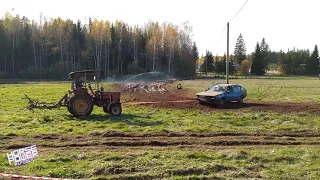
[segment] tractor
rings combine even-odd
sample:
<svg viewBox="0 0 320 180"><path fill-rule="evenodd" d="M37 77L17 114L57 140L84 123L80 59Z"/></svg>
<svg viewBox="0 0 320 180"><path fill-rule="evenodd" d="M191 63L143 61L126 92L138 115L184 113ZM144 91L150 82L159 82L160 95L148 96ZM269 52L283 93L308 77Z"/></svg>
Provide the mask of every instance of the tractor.
<svg viewBox="0 0 320 180"><path fill-rule="evenodd" d="M105 92L101 82L100 75L100 71L88 70L81 71L75 71L68 74L72 81L71 90L61 98L61 100L57 104L51 103L40 102L37 100L31 99L25 94L26 97L29 101L29 105L26 107L30 110L37 109L48 109L59 108L62 106L66 106L69 112L75 117L85 116L89 116L93 109L94 105L98 106L103 108L104 112L113 115L117 116L121 115L122 111L122 106L120 100L120 92ZM90 80L92 77L95 82L93 88L90 83L87 83L88 79Z"/></svg>

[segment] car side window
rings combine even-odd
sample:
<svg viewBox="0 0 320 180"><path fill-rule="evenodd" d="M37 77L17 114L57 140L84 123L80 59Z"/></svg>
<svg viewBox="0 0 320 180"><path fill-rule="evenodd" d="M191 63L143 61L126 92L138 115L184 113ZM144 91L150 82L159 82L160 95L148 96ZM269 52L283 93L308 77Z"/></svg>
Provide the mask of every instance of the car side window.
<svg viewBox="0 0 320 180"><path fill-rule="evenodd" d="M235 92L236 93L240 92L240 87L238 86L233 86L232 88L232 92Z"/></svg>

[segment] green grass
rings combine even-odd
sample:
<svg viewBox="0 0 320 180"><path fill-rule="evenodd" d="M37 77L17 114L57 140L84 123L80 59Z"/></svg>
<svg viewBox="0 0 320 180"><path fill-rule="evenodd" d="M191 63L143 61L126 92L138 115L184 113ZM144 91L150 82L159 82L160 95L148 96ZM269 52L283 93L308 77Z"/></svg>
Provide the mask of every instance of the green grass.
<svg viewBox="0 0 320 180"><path fill-rule="evenodd" d="M95 107L91 116L79 118L73 118L64 106L59 109L49 110L35 110L34 112L24 109L29 101L22 95L26 93L33 98L48 102L57 102L67 91L70 85L67 83L42 83L40 84L28 84L0 85L0 112L3 116L0 116L0 135L32 135L52 133L77 135L78 134L89 134L94 132L111 131L142 133L158 132L162 131L181 132L215 132L219 131L254 132L298 131L318 131L320 127L320 117L312 114L291 112L286 114L253 112L245 110L241 111L213 111L164 109L160 109L135 105L125 105L123 115L119 117L113 117L103 112L102 108ZM289 80L284 82L283 80L253 80L234 80L230 83L236 83L243 84L247 89L249 93L248 100L272 101L277 100L301 102L301 101L314 102L318 102L320 98L320 84L315 80ZM194 81L182 81L183 87L194 93L201 91L202 88L210 85L213 82L209 80L196 80ZM280 86L288 87L279 91ZM301 87L309 87L310 92ZM279 94L271 93L278 90ZM264 95L260 93L260 91L264 92Z"/></svg>
<svg viewBox="0 0 320 180"><path fill-rule="evenodd" d="M315 179L320 178L319 159L320 150L317 146L295 147L281 146L220 148L210 149L206 151L186 150L154 150L146 148L125 149L116 153L110 149L95 149L85 148L59 149L55 152L51 149L39 148L40 157L36 161L24 166L17 167L8 164L5 153L11 151L0 146L0 172L44 176L72 178L113 178L128 179L132 178L147 179L161 178L168 179L237 178L292 179ZM230 132L263 133L290 132L299 131L318 132L320 127L320 117L314 114L309 114L301 112L292 112L283 114L254 112L245 110L229 111L214 111L162 109L133 105L126 105L122 117L112 117L104 113L101 108L95 108L90 117L75 118L70 115L66 108L51 110L37 110L33 112L25 109L28 102L22 94L27 93L30 97L49 102L57 102L70 88L70 83L42 83L14 84L0 84L0 135L17 136L34 136L39 134L82 135L103 133L109 131L132 133L152 133L165 131L183 133L193 132L200 133ZM237 83L246 87L249 93L247 99L251 101L296 102L303 102L320 103L320 81L315 78L292 78L283 79L232 79L229 83ZM224 82L224 80L196 80L192 81L181 81L183 88L194 94L204 90L214 82ZM0 145L6 142L2 139Z"/></svg>
<svg viewBox="0 0 320 180"><path fill-rule="evenodd" d="M90 149L74 149L71 151L61 151L61 150L40 156L35 161L30 163L26 166L19 166L9 165L5 156L0 155L0 172L11 173L19 173L37 176L67 178L88 178L99 179L119 178L124 179L133 178L146 179L167 178L180 179L209 178L240 178L245 179L252 178L275 179L316 179L320 176L319 157L320 149L315 147L291 147L283 148L279 147L251 148L243 148L217 148L202 152L196 151L187 151L175 150L169 151L136 149L128 152L98 151Z"/></svg>

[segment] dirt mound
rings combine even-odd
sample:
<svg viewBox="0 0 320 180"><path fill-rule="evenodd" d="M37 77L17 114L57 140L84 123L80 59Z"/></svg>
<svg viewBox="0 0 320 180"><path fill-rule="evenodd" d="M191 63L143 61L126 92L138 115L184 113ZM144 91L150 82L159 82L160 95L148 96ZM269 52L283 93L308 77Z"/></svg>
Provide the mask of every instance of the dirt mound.
<svg viewBox="0 0 320 180"><path fill-rule="evenodd" d="M164 102L180 100L194 100L196 95L192 94L186 90L182 89L178 90L172 90L167 88L167 89L166 93L156 92L148 92L150 93L138 91L134 92L129 91L125 92L122 93L125 99L126 98L128 101L133 102Z"/></svg>

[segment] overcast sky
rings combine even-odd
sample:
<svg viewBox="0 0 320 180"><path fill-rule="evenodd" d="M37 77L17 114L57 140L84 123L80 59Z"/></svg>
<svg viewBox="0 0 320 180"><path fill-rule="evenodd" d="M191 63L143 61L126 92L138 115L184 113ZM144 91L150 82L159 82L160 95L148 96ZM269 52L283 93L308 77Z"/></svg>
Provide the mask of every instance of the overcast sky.
<svg viewBox="0 0 320 180"><path fill-rule="evenodd" d="M6 0L1 2L0 9L0 16L4 16L5 12L27 16L30 19L38 20L41 11L45 17L55 17L59 16L65 19L68 18L82 21L89 17L107 20L111 21L120 20L130 24L144 24L150 20L162 22L166 21L176 24L180 24L187 20L193 28L194 38L198 46L200 55L205 53L206 49L212 51L215 56L217 54L222 55L226 52L227 47L226 40L226 30L218 43L217 42L223 30L226 25L247 0L92 0L88 1L84 0L56 0L52 1L44 0ZM320 1L316 0L249 0L242 10L233 20L230 24L230 53L233 53L234 47L238 36L241 32L247 47L247 53L253 53L256 43L264 37L272 50L277 51L281 49L286 50L295 47L302 49L308 48L312 51L314 47L319 41L320 26L318 20L320 16L319 10L320 6Z"/></svg>

